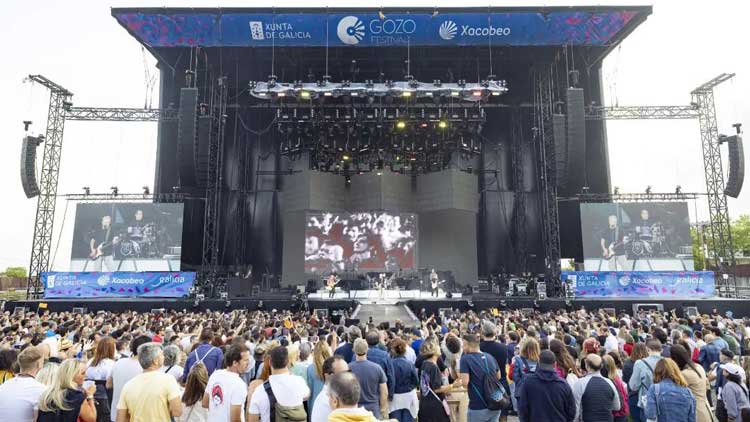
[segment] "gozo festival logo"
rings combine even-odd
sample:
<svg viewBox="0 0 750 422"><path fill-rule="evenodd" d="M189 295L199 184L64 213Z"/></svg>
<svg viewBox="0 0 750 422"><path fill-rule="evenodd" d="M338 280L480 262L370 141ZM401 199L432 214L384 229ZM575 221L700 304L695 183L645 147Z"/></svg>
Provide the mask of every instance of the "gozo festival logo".
<svg viewBox="0 0 750 422"><path fill-rule="evenodd" d="M447 40L451 40L456 36L458 28L454 21L450 20L443 22L439 28L439 34L442 39Z"/></svg>
<svg viewBox="0 0 750 422"><path fill-rule="evenodd" d="M103 287L107 286L110 282L110 276L106 274L99 276L96 282L99 286Z"/></svg>
<svg viewBox="0 0 750 422"><path fill-rule="evenodd" d="M351 45L356 45L364 38L365 32L365 25L357 16L346 16L339 21L337 28L337 35L344 44Z"/></svg>

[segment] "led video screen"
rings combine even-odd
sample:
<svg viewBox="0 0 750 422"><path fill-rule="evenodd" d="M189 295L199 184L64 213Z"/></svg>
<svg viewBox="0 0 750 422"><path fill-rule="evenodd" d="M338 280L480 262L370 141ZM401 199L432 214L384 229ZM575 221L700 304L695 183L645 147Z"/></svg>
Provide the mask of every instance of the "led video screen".
<svg viewBox="0 0 750 422"><path fill-rule="evenodd" d="M689 217L687 203L680 202L650 203L585 203L580 206L584 261L584 270L589 271L692 271L694 267L691 242Z"/></svg>
<svg viewBox="0 0 750 422"><path fill-rule="evenodd" d="M78 204L76 211L71 252L71 271L91 272L140 271L178 271L180 267L183 215L183 204L177 203L86 203Z"/></svg>
<svg viewBox="0 0 750 422"><path fill-rule="evenodd" d="M306 213L305 243L305 272L317 274L345 271L384 271L393 272L406 269L414 269L417 240L417 218L415 214L392 214L383 212L333 213L325 212Z"/></svg>

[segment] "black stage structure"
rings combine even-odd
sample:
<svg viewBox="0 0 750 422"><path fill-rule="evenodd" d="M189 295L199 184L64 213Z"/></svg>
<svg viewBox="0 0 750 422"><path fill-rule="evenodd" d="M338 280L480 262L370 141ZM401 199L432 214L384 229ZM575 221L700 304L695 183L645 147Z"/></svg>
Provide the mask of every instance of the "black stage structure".
<svg viewBox="0 0 750 422"><path fill-rule="evenodd" d="M305 210L326 208L337 195L346 195L349 202L332 207L418 212L427 229L454 227L443 236L428 237L430 244L450 244L448 248L421 251L419 266L437 266L442 258L456 253L456 238L469 248L468 258L455 265L469 268L459 272L458 284L470 285L495 273L544 274L548 280L558 277L561 256L583 260L578 203L594 197L611 199L605 119L653 119L696 118L700 120L711 216L711 233L718 263L734 265L713 99L713 87L733 76L724 74L693 91L690 106L603 107L601 60L651 14L651 6L626 7L281 9L277 8L207 9L112 9L112 16L158 59L161 110L73 108L70 91L41 76L31 76L51 89L51 102L28 290L29 297L40 297L39 273L47 270L64 120L159 121L153 201L177 197L185 204L182 269L199 271L199 286L210 297L220 297L232 275L250 274L249 283L269 289L304 284L307 276L291 259L301 253L290 235L299 236L299 220ZM378 14L384 23L391 16L439 14L485 14L491 29L490 16L528 13L548 21L556 12L591 18L610 13L629 17L614 29L592 25L593 30L610 31L607 41L596 44L562 33L559 43L505 45L489 36L479 45L412 45L409 36L387 46L352 47L339 45L295 46L268 44L253 46L179 39L163 43L175 32L203 34L212 28L191 27L189 22L214 19L216 29L226 17L298 15L351 15ZM391 144L382 133L395 131L403 124L460 128L470 142L459 141L431 150L427 140L421 145ZM418 92L413 82L480 91L478 101L455 101L449 97L432 101L394 97L392 91L400 82ZM335 87L341 92L355 84L390 88L389 94L362 101L348 95L301 97L300 87ZM431 183L465 190L451 198L449 205L431 206L404 202L403 198ZM373 141L363 144L361 127L378 127L381 144ZM360 189L377 189L378 202L353 198ZM387 179L407 190L393 201L386 181L372 182ZM298 138L316 136L326 130L329 141L306 143ZM440 35L446 41L458 30L443 23ZM295 98L280 94L279 86L287 83ZM301 179L310 186L306 192L294 192ZM325 201L315 197L319 187L327 189ZM406 166L398 157L412 157L416 163ZM352 164L337 160L345 155L354 157ZM350 36L360 37L357 25Z"/></svg>
<svg viewBox="0 0 750 422"><path fill-rule="evenodd" d="M283 269L283 194L286 174L310 168L308 162L291 161L282 149L284 139L274 125L277 108L254 101L247 87L254 81L265 81L273 74L280 82L317 81L328 75L331 81L403 80L410 75L421 81L478 81L495 72L510 88L501 100L487 105L482 152L461 163L459 169L475 173L480 191L476 224L479 276L504 271L518 274L527 272L555 274L560 256L582 258L578 210L562 207L558 219L555 197L579 193L584 185L593 193L607 193L610 189L605 130L603 120L583 120L583 104L602 104L601 67L603 57L652 12L650 7L626 8L637 15L605 45L577 47L562 45L538 47L479 46L467 47L421 47L408 50L402 47L282 47L268 48L218 47L192 48L147 46L159 60L161 105L179 105L182 88L197 87L200 103L209 103L209 115L222 95L228 98L225 112L217 111L222 122L221 161L216 192L208 186L209 201L218 201L217 212L204 222L207 211L204 201L186 201L184 244L202 245L216 255L207 257L197 248L186 248L182 256L184 268L212 267L211 272L234 266L253 266L255 278L264 272L280 276ZM184 192L206 192L180 175L178 120L160 121L154 192L167 194L177 185ZM564 101L569 87L579 87L576 92L578 119L570 117L570 130L576 133L566 167L565 184L556 181L552 117L556 103ZM151 14L322 13L433 13L434 9L396 9L112 9L113 16L129 13ZM439 9L443 12L555 12L557 8L527 9L482 8L478 9ZM576 8L581 13L626 9Z"/></svg>

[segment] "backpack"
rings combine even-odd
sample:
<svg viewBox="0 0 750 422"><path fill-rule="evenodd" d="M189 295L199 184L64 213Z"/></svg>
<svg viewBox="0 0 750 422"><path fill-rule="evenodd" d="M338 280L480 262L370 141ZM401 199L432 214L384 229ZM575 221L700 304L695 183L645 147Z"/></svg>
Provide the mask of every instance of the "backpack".
<svg viewBox="0 0 750 422"><path fill-rule="evenodd" d="M291 406L283 406L278 403L270 384L270 379L264 382L263 386L268 396L270 408L270 422L307 422L307 415L303 405Z"/></svg>
<svg viewBox="0 0 750 422"><path fill-rule="evenodd" d="M518 399L520 396L521 386L523 385L523 381L526 379L526 375L536 373L536 367L532 368L528 365L528 361L524 358L520 356L520 359L523 364L523 368L521 368L521 372L522 376L518 380L514 380L515 385L514 396Z"/></svg>
<svg viewBox="0 0 750 422"><path fill-rule="evenodd" d="M495 375L490 372L487 361L487 356L485 353L483 357L485 373L484 381L482 386L482 390L480 391L475 384L471 384L476 394L482 401L488 410L502 410L510 408L511 403L506 396L504 388L500 381L496 377Z"/></svg>

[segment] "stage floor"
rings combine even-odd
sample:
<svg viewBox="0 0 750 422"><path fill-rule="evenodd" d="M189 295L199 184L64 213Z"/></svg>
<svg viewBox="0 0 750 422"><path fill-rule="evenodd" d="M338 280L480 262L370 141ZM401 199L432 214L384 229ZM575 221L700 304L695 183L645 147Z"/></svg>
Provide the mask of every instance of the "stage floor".
<svg viewBox="0 0 750 422"><path fill-rule="evenodd" d="M333 298L330 297L330 292L325 289L321 289L316 292L308 295L308 299L323 300L355 300L362 303L394 304L404 300L446 300L446 292L439 288L437 297L428 291L412 290L384 290L382 291L373 289L367 290L358 290L344 291L337 289ZM461 299L462 295L459 293L452 293L452 299Z"/></svg>

